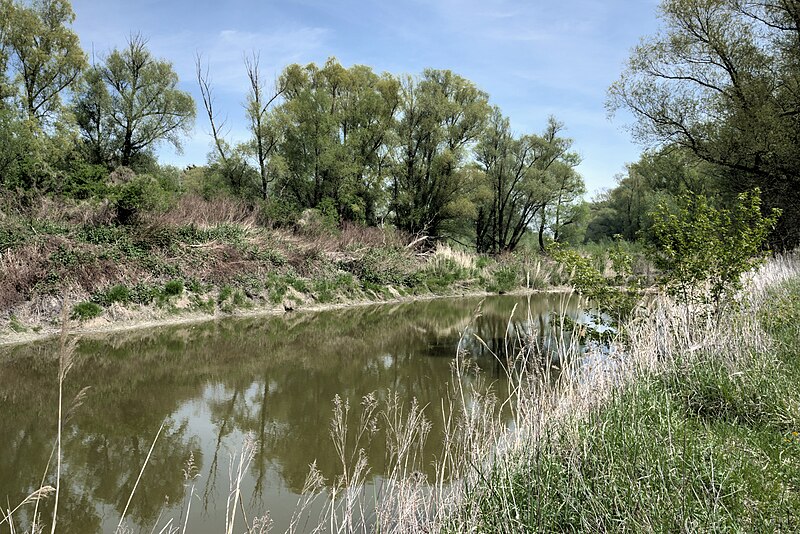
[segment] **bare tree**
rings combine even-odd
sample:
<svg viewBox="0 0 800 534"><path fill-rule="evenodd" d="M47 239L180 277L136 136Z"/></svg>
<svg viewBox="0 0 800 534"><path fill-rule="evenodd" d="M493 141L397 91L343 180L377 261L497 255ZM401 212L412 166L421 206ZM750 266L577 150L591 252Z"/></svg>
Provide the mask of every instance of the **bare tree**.
<svg viewBox="0 0 800 534"><path fill-rule="evenodd" d="M280 130L269 117L269 109L285 91L285 86L279 82L274 83L274 89L268 97L261 79L259 64L260 58L258 52L253 52L249 57L245 55L244 62L250 84L246 111L253 137L252 141L258 165L261 182L261 197L266 200L268 196L268 186L276 177L270 177L269 166L269 158L275 150L280 140Z"/></svg>

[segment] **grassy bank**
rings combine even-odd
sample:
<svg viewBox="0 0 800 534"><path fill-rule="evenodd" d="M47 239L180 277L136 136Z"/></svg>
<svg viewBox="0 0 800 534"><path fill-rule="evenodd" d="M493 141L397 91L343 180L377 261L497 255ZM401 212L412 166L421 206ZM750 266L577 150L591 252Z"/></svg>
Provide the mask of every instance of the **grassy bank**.
<svg viewBox="0 0 800 534"><path fill-rule="evenodd" d="M541 405L541 400L522 400L524 431L535 439L515 437L507 446L508 452L490 464L464 493L454 515L442 523L445 531L514 532L605 532L794 532L800 528L800 362L797 347L800 340L800 281L796 265L770 263L757 275L739 307L717 321L698 309L688 309L660 299L641 311L627 328L629 337L618 363L605 362L588 383L585 368L570 370L558 385L562 398Z"/></svg>
<svg viewBox="0 0 800 534"><path fill-rule="evenodd" d="M254 208L224 195L211 200L188 194L179 197L169 211L143 213L134 224L120 224L112 218L113 209L103 202L37 199L29 206L3 207L0 212L0 337L11 339L41 332L56 332L63 306L83 327L163 321L181 317L215 316L241 312L363 302L436 295L455 295L479 292L507 292L523 288L540 289L564 284L565 270L545 257L530 253L490 257L466 253L444 246L422 251L414 243L414 239L390 228L370 228L353 225L333 229L311 218L288 228L273 229Z"/></svg>

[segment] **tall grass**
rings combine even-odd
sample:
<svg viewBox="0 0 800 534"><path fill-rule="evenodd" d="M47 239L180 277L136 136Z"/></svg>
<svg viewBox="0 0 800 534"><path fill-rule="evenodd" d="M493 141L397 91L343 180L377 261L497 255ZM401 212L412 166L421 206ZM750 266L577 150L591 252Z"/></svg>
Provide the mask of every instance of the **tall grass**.
<svg viewBox="0 0 800 534"><path fill-rule="evenodd" d="M467 356L460 352L453 364L453 387L439 407L445 421L443 449L435 459L435 480L420 480L420 459L410 456L393 468L376 497L375 519L350 523L336 531L361 531L375 526L381 532L724 531L766 531L800 529L800 500L790 481L800 475L800 451L785 439L800 427L800 364L776 351L775 332L765 328L765 315L776 300L787 299L800 309L800 283L792 294L785 284L800 277L800 267L794 257L775 258L750 277L747 288L722 318L704 307L681 305L662 295L642 303L623 329L624 333L610 347L590 346L584 351L569 329L563 329L552 361L533 349L535 338L506 346L524 348L496 355L508 372L507 391L488 390ZM425 437L407 433L425 413L412 411L402 423L386 424L386 435L396 451ZM557 374L547 367L557 361Z"/></svg>

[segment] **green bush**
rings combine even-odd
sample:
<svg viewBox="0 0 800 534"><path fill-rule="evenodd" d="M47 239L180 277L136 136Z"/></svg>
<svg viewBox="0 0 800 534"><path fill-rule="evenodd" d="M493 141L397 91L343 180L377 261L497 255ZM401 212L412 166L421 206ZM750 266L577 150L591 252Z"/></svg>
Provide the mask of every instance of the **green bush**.
<svg viewBox="0 0 800 534"><path fill-rule="evenodd" d="M300 217L301 211L300 207L293 202L280 198L273 197L263 202L260 212L259 223L266 226L279 227L290 227L295 225Z"/></svg>
<svg viewBox="0 0 800 534"><path fill-rule="evenodd" d="M94 197L105 198L109 191L108 181L109 171L105 166L99 165L95 165L83 162L74 162L71 166L61 182L61 193L66 196L78 199L86 199Z"/></svg>
<svg viewBox="0 0 800 534"><path fill-rule="evenodd" d="M72 320L78 320L82 321L92 319L97 317L103 312L103 308L94 302L84 301L73 306L71 316Z"/></svg>
<svg viewBox="0 0 800 534"><path fill-rule="evenodd" d="M183 280L177 279L176 280L172 280L166 283L164 287L164 294L167 296L178 296L182 294L184 290L184 284Z"/></svg>
<svg viewBox="0 0 800 534"><path fill-rule="evenodd" d="M487 290L491 292L505 293L514 290L519 286L518 275L518 269L513 266L507 265L498 268L493 274L493 281L488 285Z"/></svg>
<svg viewBox="0 0 800 534"><path fill-rule="evenodd" d="M739 195L731 209L719 209L710 204L707 198L699 195L681 197L674 208L661 203L652 215L654 220L648 234L650 255L661 274L660 284L669 292L685 302L701 302L714 304L717 309L732 293L741 288L741 276L760 262L763 257L763 247L767 237L776 224L781 210L773 209L769 217L764 217L761 212L760 191L756 189L751 192Z"/></svg>
<svg viewBox="0 0 800 534"><path fill-rule="evenodd" d="M93 295L91 301L103 306L107 306L116 302L123 304L129 303L132 299L131 290L123 284L119 284Z"/></svg>
<svg viewBox="0 0 800 534"><path fill-rule="evenodd" d="M150 303L160 296L161 292L158 287L148 284L140 283L133 286L130 290L130 302L145 305Z"/></svg>
<svg viewBox="0 0 800 534"><path fill-rule="evenodd" d="M148 175L138 175L125 183L115 186L111 195L115 202L118 221L123 224L135 223L141 213L167 207L169 203L169 194L160 186L159 181Z"/></svg>

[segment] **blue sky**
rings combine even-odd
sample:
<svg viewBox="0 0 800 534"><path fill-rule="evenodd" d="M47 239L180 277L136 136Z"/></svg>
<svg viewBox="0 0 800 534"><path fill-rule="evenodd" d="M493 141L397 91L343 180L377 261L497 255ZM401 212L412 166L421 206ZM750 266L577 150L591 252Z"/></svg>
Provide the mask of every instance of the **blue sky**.
<svg viewBox="0 0 800 534"><path fill-rule="evenodd" d="M510 119L515 133L540 133L551 114L566 124L566 134L584 159L579 168L591 193L614 186L614 175L624 170L625 163L637 160L642 148L634 144L624 127L629 118L621 114L609 121L604 105L607 87L619 76L631 49L645 35L655 33L657 0L465 0L419 0L358 2L354 0L236 1L188 0L72 0L77 17L74 26L85 49L101 55L116 47L123 47L130 32L139 32L147 38L152 53L172 62L184 88L200 101L195 81L194 58L198 51L208 63L218 110L228 118L229 140L244 139L243 104L248 86L241 57L254 51L260 51L262 72L274 76L290 63L322 62L335 55L343 65L366 64L378 72L417 74L427 67L449 69L475 82ZM159 150L160 161L180 165L205 163L211 144L205 114L199 109L194 133L185 143L183 154L178 154L169 146Z"/></svg>

